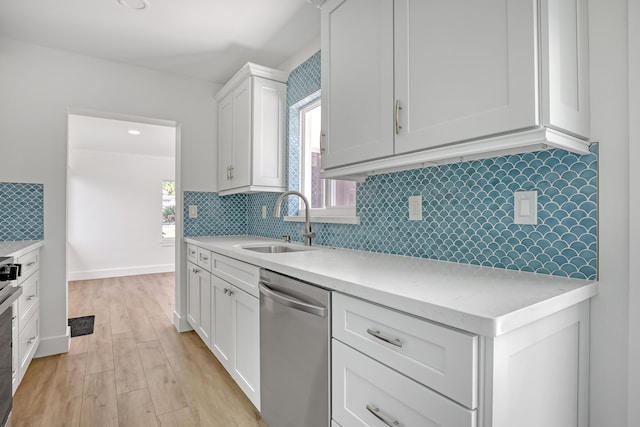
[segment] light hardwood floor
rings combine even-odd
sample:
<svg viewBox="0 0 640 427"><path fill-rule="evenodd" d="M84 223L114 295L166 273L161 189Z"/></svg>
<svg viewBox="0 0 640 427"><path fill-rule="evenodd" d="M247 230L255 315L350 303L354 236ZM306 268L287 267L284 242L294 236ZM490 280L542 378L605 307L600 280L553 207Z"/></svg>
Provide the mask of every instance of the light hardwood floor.
<svg viewBox="0 0 640 427"><path fill-rule="evenodd" d="M178 333L173 326L174 294L174 274L154 274L119 278L69 282L69 318L95 314L94 334L72 338L70 353L34 359L14 397L12 427L36 426L40 427L163 426L207 427L212 426L268 427L254 407L204 344L194 332Z"/></svg>

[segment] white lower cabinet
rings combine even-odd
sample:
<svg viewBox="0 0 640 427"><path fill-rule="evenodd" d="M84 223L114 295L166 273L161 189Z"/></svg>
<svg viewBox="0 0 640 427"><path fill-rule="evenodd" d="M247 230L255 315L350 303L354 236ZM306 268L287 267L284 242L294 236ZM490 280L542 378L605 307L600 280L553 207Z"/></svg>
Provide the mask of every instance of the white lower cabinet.
<svg viewBox="0 0 640 427"><path fill-rule="evenodd" d="M207 271L191 263L188 263L189 270L188 275L187 319L189 323L205 343L209 346L211 342L211 274Z"/></svg>
<svg viewBox="0 0 640 427"><path fill-rule="evenodd" d="M332 402L333 418L343 427L352 427L394 425L406 427L451 427L476 426L476 411L467 409L420 384L334 339L332 349L332 375L333 387Z"/></svg>
<svg viewBox="0 0 640 427"><path fill-rule="evenodd" d="M259 268L206 250L192 245L188 245L190 250L187 254L187 259L197 259L198 265L188 261L187 306L187 320L258 410L260 409L260 377L259 300L257 294L259 275Z"/></svg>
<svg viewBox="0 0 640 427"><path fill-rule="evenodd" d="M518 328L494 337L479 336L445 326L382 306L334 292L332 326L332 419L342 427L414 426L551 427L588 427L589 302L585 301Z"/></svg>
<svg viewBox="0 0 640 427"><path fill-rule="evenodd" d="M38 348L40 341L39 299L40 293L39 248L15 257L16 263L23 265L21 273L14 285L24 288L22 293L12 306L12 392L15 393L27 370Z"/></svg>
<svg viewBox="0 0 640 427"><path fill-rule="evenodd" d="M211 350L258 410L260 409L260 382L259 309L259 299L247 293L217 277L213 275L212 279L213 287L212 297L213 319L213 330Z"/></svg>

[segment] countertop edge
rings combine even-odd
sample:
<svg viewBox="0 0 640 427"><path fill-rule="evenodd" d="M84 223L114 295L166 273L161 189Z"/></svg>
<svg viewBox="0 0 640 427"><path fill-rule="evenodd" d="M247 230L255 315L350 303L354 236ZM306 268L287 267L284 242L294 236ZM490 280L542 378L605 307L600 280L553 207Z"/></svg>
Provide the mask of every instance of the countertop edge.
<svg viewBox="0 0 640 427"><path fill-rule="evenodd" d="M0 256L9 256L18 257L23 255L43 246L44 246L44 240L34 240L30 241L8 241L0 242Z"/></svg>
<svg viewBox="0 0 640 427"><path fill-rule="evenodd" d="M223 245L204 241L199 237L185 237L184 241L234 259L294 277L300 277L304 280L324 287L339 292L454 328L488 337L497 337L589 299L598 294L598 281L585 281L585 285L511 312L490 317L478 315L412 298L395 293L373 288L285 265L274 260L268 260L255 255L248 251L241 252L236 249L237 245L227 248ZM254 236L209 236L229 238L233 237L253 239L252 243L242 242L242 244L265 243L274 243L278 240Z"/></svg>

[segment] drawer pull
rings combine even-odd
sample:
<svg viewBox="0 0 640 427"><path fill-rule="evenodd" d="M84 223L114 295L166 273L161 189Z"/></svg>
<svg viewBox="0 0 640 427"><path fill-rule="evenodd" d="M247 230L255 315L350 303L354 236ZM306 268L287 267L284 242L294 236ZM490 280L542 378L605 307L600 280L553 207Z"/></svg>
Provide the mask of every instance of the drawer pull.
<svg viewBox="0 0 640 427"><path fill-rule="evenodd" d="M224 293L230 295L228 296L232 296L234 292L229 288L224 288Z"/></svg>
<svg viewBox="0 0 640 427"><path fill-rule="evenodd" d="M35 265L37 263L34 261L29 263L25 266L28 268L29 268Z"/></svg>
<svg viewBox="0 0 640 427"><path fill-rule="evenodd" d="M209 258L207 257L203 257L205 256L200 255L200 260L204 261L208 261Z"/></svg>
<svg viewBox="0 0 640 427"><path fill-rule="evenodd" d="M28 345L32 345L36 340L36 337L34 336L30 338L27 343Z"/></svg>
<svg viewBox="0 0 640 427"><path fill-rule="evenodd" d="M400 423L396 420L389 419L389 418L380 413L380 409L369 404L367 404L366 407L367 410L386 425L391 427L400 426Z"/></svg>
<svg viewBox="0 0 640 427"><path fill-rule="evenodd" d="M36 295L34 294L30 295L25 299L28 301L33 301L31 300L35 299Z"/></svg>
<svg viewBox="0 0 640 427"><path fill-rule="evenodd" d="M371 335L380 340L381 340L398 347L402 347L402 342L400 339L396 338L390 338L383 335L379 330L367 329L367 333Z"/></svg>

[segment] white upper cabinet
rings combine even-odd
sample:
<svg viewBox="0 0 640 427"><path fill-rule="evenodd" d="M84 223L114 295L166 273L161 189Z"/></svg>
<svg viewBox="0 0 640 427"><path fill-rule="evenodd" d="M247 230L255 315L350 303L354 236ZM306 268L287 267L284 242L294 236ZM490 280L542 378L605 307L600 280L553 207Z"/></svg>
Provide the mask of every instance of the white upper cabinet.
<svg viewBox="0 0 640 427"><path fill-rule="evenodd" d="M285 128L286 82L288 74L280 71L248 63L224 86L216 96L218 103L218 190L221 195L259 191L284 191L285 183Z"/></svg>
<svg viewBox="0 0 640 427"><path fill-rule="evenodd" d="M322 53L321 60L322 76L322 119L324 135L322 139L322 166L328 168L393 154L393 147L389 142L393 140L393 122L387 119L393 114L393 2L389 0L340 0L329 2L322 10Z"/></svg>
<svg viewBox="0 0 640 427"><path fill-rule="evenodd" d="M323 176L327 178L357 176L456 161L557 147L583 154L588 152L589 123L588 98L588 60L586 0L484 0L436 1L432 0L330 0L322 8Z"/></svg>

